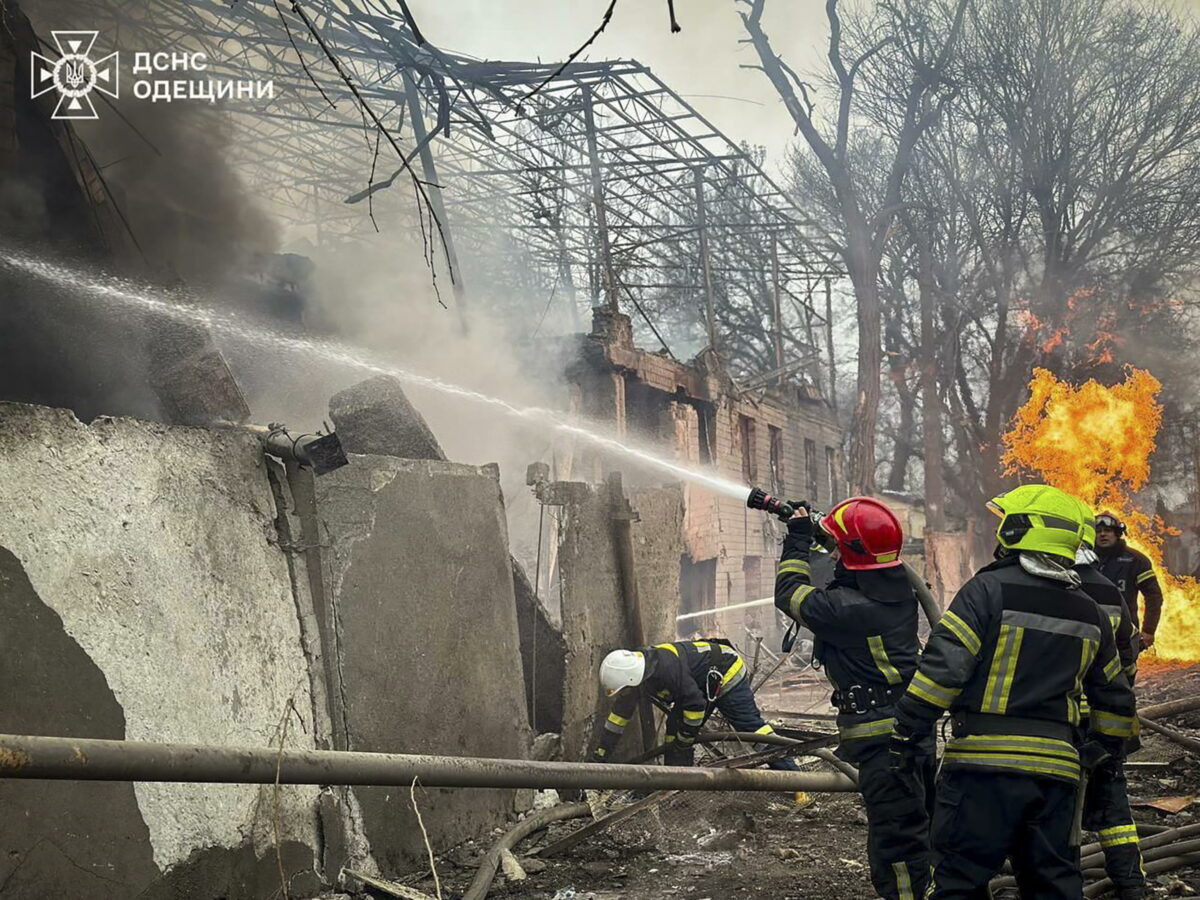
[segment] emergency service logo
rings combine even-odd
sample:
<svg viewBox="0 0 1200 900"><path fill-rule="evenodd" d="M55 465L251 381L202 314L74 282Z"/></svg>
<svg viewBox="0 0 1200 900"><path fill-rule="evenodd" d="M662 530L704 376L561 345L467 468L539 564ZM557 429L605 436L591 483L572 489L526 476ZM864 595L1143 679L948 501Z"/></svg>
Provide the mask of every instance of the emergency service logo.
<svg viewBox="0 0 1200 900"><path fill-rule="evenodd" d="M58 120L91 120L99 118L90 94L95 90L115 99L119 96L118 51L96 60L91 59L92 50L98 36L99 31L53 31L52 36L60 55L59 60L53 60L36 52L32 53L32 99L56 89L60 98L51 118Z"/></svg>

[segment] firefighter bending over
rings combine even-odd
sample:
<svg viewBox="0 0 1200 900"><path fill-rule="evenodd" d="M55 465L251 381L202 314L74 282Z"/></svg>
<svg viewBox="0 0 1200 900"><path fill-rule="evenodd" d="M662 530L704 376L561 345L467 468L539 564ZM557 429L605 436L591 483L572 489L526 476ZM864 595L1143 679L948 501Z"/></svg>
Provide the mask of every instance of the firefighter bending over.
<svg viewBox="0 0 1200 900"><path fill-rule="evenodd" d="M932 737L916 742L913 767L901 774L889 767L888 742L894 723L893 704L899 699L918 665L918 604L899 557L904 535L895 516L885 504L861 496L841 502L821 520L820 526L836 543L835 579L822 589L812 585L809 561L815 526L807 510L800 507L789 523L776 581L775 606L814 633L814 660L820 660L834 689L832 701L838 710L839 757L857 766L868 822L868 855L872 881L878 894L887 900L909 900L923 896L929 873L928 831L933 779L934 749Z"/></svg>
<svg viewBox="0 0 1200 900"><path fill-rule="evenodd" d="M1137 832L1129 804L1123 758L1114 756L1098 764L1087 780L1081 826L1097 833L1103 850L1106 873L1115 886L1118 900L1138 900L1145 896L1146 884ZM1093 547L1096 539L1095 518L1090 509L1080 504L1083 521L1083 542L1077 554L1075 569L1081 576L1083 590L1096 601L1112 625L1123 670L1131 682L1136 671L1137 633L1120 590L1099 572ZM1090 721L1090 708L1086 696L1081 703L1082 731L1087 732ZM1133 737L1126 744L1126 755L1137 749L1139 738Z"/></svg>
<svg viewBox="0 0 1200 900"><path fill-rule="evenodd" d="M1135 628L1140 628L1140 646L1143 650L1153 645L1162 610L1163 594L1152 564L1146 555L1127 545L1125 537L1128 526L1113 513L1105 512L1096 517L1096 549L1100 572L1117 586L1123 595ZM1138 596L1140 591L1145 605L1145 616L1139 616Z"/></svg>
<svg viewBox="0 0 1200 900"><path fill-rule="evenodd" d="M664 761L666 765L689 766L694 764L695 739L705 721L716 708L736 731L772 735L775 730L761 716L750 687L749 673L742 656L725 639L711 638L706 640L678 641L635 650L617 649L608 654L601 664L600 679L604 688L614 699L598 746L592 756L593 761L605 761L610 757L628 723L643 700L652 703L667 713ZM799 768L793 760L786 758L768 763L772 769L793 771Z"/></svg>
<svg viewBox="0 0 1200 900"><path fill-rule="evenodd" d="M928 896L934 900L971 900L984 895L989 880L1010 856L1022 898L1031 900L1078 900L1082 892L1075 819L1083 769L1106 753L1119 759L1124 741L1137 733L1134 699L1115 645L1111 624L1096 602L1080 589L1080 577L1072 568L1084 529L1078 501L1047 485L1025 485L994 499L988 507L1001 516L995 562L981 569L958 593L931 635L919 668L897 708L891 751L897 767L903 769L944 711L951 715L952 735L945 750L931 834L935 867ZM1082 687L1091 701L1090 732L1082 747L1076 744Z"/></svg>

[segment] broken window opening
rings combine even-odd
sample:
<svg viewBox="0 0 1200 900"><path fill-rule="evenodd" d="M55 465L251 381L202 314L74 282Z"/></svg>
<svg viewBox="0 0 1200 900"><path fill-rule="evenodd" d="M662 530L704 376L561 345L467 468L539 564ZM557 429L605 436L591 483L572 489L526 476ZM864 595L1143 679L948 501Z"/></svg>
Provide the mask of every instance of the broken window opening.
<svg viewBox="0 0 1200 900"><path fill-rule="evenodd" d="M804 446L807 498L815 501L819 499L818 455L815 441L805 438Z"/></svg>
<svg viewBox="0 0 1200 900"><path fill-rule="evenodd" d="M712 443L712 436L714 431L712 417L712 411L707 407L698 405L694 407L697 413L698 427L699 459L701 464L710 465L716 463L716 456Z"/></svg>
<svg viewBox="0 0 1200 900"><path fill-rule="evenodd" d="M770 489L772 493L778 496L785 493L783 459L783 438L781 429L774 426L768 426L769 442Z"/></svg>
<svg viewBox="0 0 1200 900"><path fill-rule="evenodd" d="M746 484L755 484L757 479L756 438L754 421L746 416L738 415L739 448L741 453L743 478Z"/></svg>

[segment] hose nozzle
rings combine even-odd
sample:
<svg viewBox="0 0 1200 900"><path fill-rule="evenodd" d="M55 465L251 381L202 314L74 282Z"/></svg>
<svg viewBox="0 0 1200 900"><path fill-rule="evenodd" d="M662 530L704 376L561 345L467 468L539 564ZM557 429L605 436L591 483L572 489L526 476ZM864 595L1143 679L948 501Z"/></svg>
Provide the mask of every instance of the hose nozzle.
<svg viewBox="0 0 1200 900"><path fill-rule="evenodd" d="M746 502L747 507L765 511L776 516L782 521L786 522L794 515L795 508L793 504L769 495L759 488L752 488Z"/></svg>

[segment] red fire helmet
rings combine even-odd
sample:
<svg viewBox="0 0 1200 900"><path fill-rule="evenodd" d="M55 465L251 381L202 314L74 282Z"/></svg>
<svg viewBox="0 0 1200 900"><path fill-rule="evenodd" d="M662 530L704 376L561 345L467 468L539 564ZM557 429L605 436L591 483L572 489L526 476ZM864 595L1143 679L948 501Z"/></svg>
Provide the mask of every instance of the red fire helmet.
<svg viewBox="0 0 1200 900"><path fill-rule="evenodd" d="M819 523L836 541L841 552L841 561L846 568L852 570L880 569L900 565L899 556L903 541L903 532L898 519L886 504L869 497L854 497L837 504Z"/></svg>

